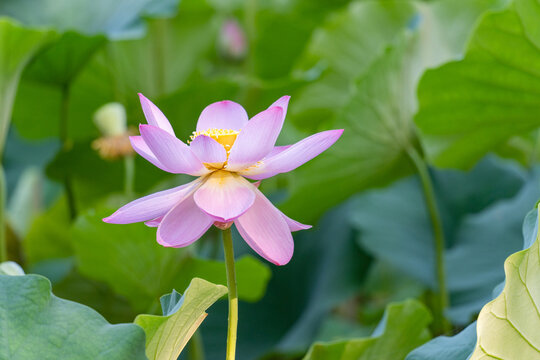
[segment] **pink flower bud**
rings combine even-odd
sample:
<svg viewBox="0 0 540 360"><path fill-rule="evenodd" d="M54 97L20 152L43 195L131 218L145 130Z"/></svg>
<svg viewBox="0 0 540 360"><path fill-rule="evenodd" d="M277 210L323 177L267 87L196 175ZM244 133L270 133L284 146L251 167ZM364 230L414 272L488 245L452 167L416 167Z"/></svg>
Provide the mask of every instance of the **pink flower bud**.
<svg viewBox="0 0 540 360"><path fill-rule="evenodd" d="M238 22L233 19L229 19L222 25L218 41L219 52L224 57L231 60L238 61L243 60L247 52L247 45L246 34Z"/></svg>

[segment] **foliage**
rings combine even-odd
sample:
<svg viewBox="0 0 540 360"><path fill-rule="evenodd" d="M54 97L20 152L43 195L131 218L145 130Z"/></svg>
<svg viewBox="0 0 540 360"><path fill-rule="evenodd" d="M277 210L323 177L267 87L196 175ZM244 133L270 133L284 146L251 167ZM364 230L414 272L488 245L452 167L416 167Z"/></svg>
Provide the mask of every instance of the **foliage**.
<svg viewBox="0 0 540 360"><path fill-rule="evenodd" d="M144 333L138 326L131 324L111 325L95 311L85 306L58 298L52 294L50 282L44 277L37 275L28 275L18 276L0 275L0 317L2 324L0 359L53 359L68 356L73 359L145 359L144 350Z"/></svg>
<svg viewBox="0 0 540 360"><path fill-rule="evenodd" d="M492 301L485 305L479 315L477 325L477 343L471 358L473 360L489 357L506 358L510 357L525 358L535 358L538 354L538 350L535 345L538 340L537 330L540 317L537 306L539 293L538 278L540 271L540 242L537 237L531 247L514 254L507 259L504 266L506 275L505 286L501 293Z"/></svg>
<svg viewBox="0 0 540 360"><path fill-rule="evenodd" d="M13 20L0 16L0 42L1 46L0 51L0 108L2 109L0 113L0 149L3 149L7 132L11 118L12 108L18 86L19 80L24 68L36 53L45 45L51 41L55 35L52 31L44 30L26 29Z"/></svg>
<svg viewBox="0 0 540 360"><path fill-rule="evenodd" d="M143 227L139 224L116 226L103 223L100 219L112 213L112 208L82 215L73 226L72 238L75 256L79 264L80 271L89 278L103 281L118 293L128 298L136 310L145 312L164 293L173 288L182 289L186 288L193 277L198 276L219 284L226 284L224 263L220 261L197 258L187 249L166 249L155 242L155 229ZM237 277L239 284L239 295L242 300L255 301L261 298L264 293L270 274L268 266L251 257L247 256L237 260ZM108 249L105 253L104 248Z"/></svg>
<svg viewBox="0 0 540 360"><path fill-rule="evenodd" d="M226 330L225 275L220 235L214 228L189 248L162 248L156 241L156 229L137 224L120 226L103 223L102 218L132 199L188 182L190 177L162 172L137 155L134 159L133 191L130 191L130 160L105 160L91 147L101 135L92 120L95 110L111 101L124 105L132 134L144 119L136 93L142 92L165 112L180 139L188 139L204 106L226 98L241 103L251 117L285 94L292 96L278 145L287 145L319 130L346 129L334 147L291 173L263 180L260 189L289 217L313 225L313 229L294 233L295 249L292 261L285 268L269 265L255 255L233 229L240 307L238 359L350 359L465 360L474 351L473 359L483 351L501 358L535 358L524 338L533 345L540 325L527 292L535 299L534 275L538 271L537 212L527 213L539 200L540 6L536 0L291 0L240 1L236 0L4 0L0 2L0 147L7 199L0 193L0 224L4 222L10 262L0 263L0 359L65 358L158 358L197 357L186 344L198 325L206 359L223 358ZM439 288L433 219L440 216L445 244L441 252L450 303L445 313L456 331L443 334L430 324L438 315L431 297ZM231 57L223 46L224 24L234 20L247 41L241 56ZM435 196L435 210L426 204L426 190L418 175L418 160L425 168ZM160 296L164 315L158 315ZM522 335L511 329L509 320Z"/></svg>
<svg viewBox="0 0 540 360"><path fill-rule="evenodd" d="M406 360L427 360L436 358L442 360L466 360L469 356L474 348L476 340L475 333L476 335L476 322L474 322L459 333L451 337L445 336L438 337L415 349L407 355Z"/></svg>
<svg viewBox="0 0 540 360"><path fill-rule="evenodd" d="M140 315L135 319L135 323L142 327L145 331L146 335L146 353L149 359L168 359L173 360L177 359L180 353L198 327L207 315L204 311L223 295L227 293L227 289L223 286L219 285L215 285L201 279L194 278L183 296L175 291L170 294L164 295L161 299L161 304L163 312L163 316L148 315Z"/></svg>
<svg viewBox="0 0 540 360"><path fill-rule="evenodd" d="M490 158L483 161L468 173L447 170L434 172L433 177L439 206L445 227L447 244L445 254L448 283L451 299L450 317L458 324L467 324L470 320L491 297L492 289L505 278L500 264L512 253L522 248L521 225L524 217L540 196L537 176L531 176L512 166ZM428 213L423 201L420 184L417 179L410 178L397 182L387 189L368 192L356 198L350 215L352 223L361 231L358 240L369 252L391 264L432 289L436 288L436 275L430 270L435 263ZM481 262L475 261L477 254L489 248L490 257Z"/></svg>
<svg viewBox="0 0 540 360"><path fill-rule="evenodd" d="M420 108L415 120L422 134L427 153L438 165L448 167L468 167L488 152L512 136L521 135L538 127L538 118L534 115L540 105L538 98L539 81L540 35L530 19L540 16L540 9L529 0L516 0L515 5L502 12L491 13L485 16L473 35L464 58L444 65L437 69L427 71L419 86L419 96Z"/></svg>
<svg viewBox="0 0 540 360"><path fill-rule="evenodd" d="M430 338L427 326L430 320L429 311L421 304L414 301L409 301L402 303L390 304L387 309L382 322L370 338L348 340L331 343L315 343L309 351L304 360L330 359L356 359L360 360L375 359L394 359L403 358L409 350L420 345Z"/></svg>

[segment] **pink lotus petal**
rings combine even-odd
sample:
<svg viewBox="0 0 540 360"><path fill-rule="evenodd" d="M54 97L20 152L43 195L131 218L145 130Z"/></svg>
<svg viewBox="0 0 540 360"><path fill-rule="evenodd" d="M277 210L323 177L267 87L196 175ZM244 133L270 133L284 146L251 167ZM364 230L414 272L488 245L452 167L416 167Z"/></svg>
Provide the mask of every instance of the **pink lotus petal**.
<svg viewBox="0 0 540 360"><path fill-rule="evenodd" d="M160 217L144 222L145 225L149 227L158 227L163 219L163 216L160 216Z"/></svg>
<svg viewBox="0 0 540 360"><path fill-rule="evenodd" d="M289 230L292 232L309 229L313 227L312 226L303 224L292 219L287 216L282 212L278 209L277 210L279 211L289 227ZM251 183L257 188L259 188L261 181L257 181L258 182ZM289 146L283 146L285 147L280 147L282 148L286 148ZM274 148L275 149L278 147Z"/></svg>
<svg viewBox="0 0 540 360"><path fill-rule="evenodd" d="M288 148L293 145L289 145L285 146L276 146L271 150L269 154L264 157L266 158L270 158L288 149Z"/></svg>
<svg viewBox="0 0 540 360"><path fill-rule="evenodd" d="M194 194L194 200L198 207L218 221L225 222L231 221L245 212L252 205L255 198L254 187L250 182L235 174L221 170L213 173L208 177L204 183Z"/></svg>
<svg viewBox="0 0 540 360"><path fill-rule="evenodd" d="M151 163L162 170L167 172L171 172L166 166L161 163L150 149L144 140L141 136L130 136L129 138L132 146L135 151L144 158Z"/></svg>
<svg viewBox="0 0 540 360"><path fill-rule="evenodd" d="M203 110L198 120L196 131L203 131L214 128L219 129L223 129L240 130L248 121L248 116L244 108L240 104L227 100L217 102L209 105Z"/></svg>
<svg viewBox="0 0 540 360"><path fill-rule="evenodd" d="M175 136L174 130L169 122L160 109L149 100L143 95L139 93L140 102L146 119L149 124L156 127L160 128L165 131L174 136Z"/></svg>
<svg viewBox="0 0 540 360"><path fill-rule="evenodd" d="M194 202L193 196L189 196L169 211L163 218L158 228L157 235L157 239L158 243L166 247L184 247L192 243L198 239L210 228L213 223L213 219L198 208Z"/></svg>
<svg viewBox="0 0 540 360"><path fill-rule="evenodd" d="M240 234L252 249L265 259L277 265L284 265L288 263L292 256L294 248L293 238L288 226L280 211L274 207L268 199L258 190L256 190L256 198L249 210L235 220L235 224Z"/></svg>
<svg viewBox="0 0 540 360"><path fill-rule="evenodd" d="M199 135L190 143L190 147L195 155L203 162L213 166L219 169L227 159L227 154L225 148L215 140L209 136L203 135Z"/></svg>
<svg viewBox="0 0 540 360"><path fill-rule="evenodd" d="M208 171L197 157L193 153L189 146L167 132L159 128L149 125L140 125L139 128L143 139L157 159L172 173L182 173L196 176L205 175Z"/></svg>
<svg viewBox="0 0 540 360"><path fill-rule="evenodd" d="M292 219L287 216L280 211L280 212L282 216L286 222L291 232L294 232L302 230L306 230L312 228L312 226L310 225L306 225Z"/></svg>
<svg viewBox="0 0 540 360"><path fill-rule="evenodd" d="M283 109L280 107L271 107L252 118L240 132L230 151L227 168L230 172L244 169L254 164L271 152L283 125Z"/></svg>
<svg viewBox="0 0 540 360"><path fill-rule="evenodd" d="M259 180L273 176L277 174L291 171L317 156L335 143L344 130L331 130L318 133L304 139L290 146L286 149L270 157L267 157L255 166L238 172L241 175L252 179Z"/></svg>
<svg viewBox="0 0 540 360"><path fill-rule="evenodd" d="M281 107L283 110L282 118L285 119L287 113L288 105L290 98L290 96L286 95L287 96L283 96L273 103L269 108L274 107Z"/></svg>
<svg viewBox="0 0 540 360"><path fill-rule="evenodd" d="M201 179L197 179L189 183L177 187L152 194L135 200L123 206L110 216L103 219L104 222L116 224L126 224L151 220L166 214L170 209L180 202L187 196L191 194L201 183Z"/></svg>

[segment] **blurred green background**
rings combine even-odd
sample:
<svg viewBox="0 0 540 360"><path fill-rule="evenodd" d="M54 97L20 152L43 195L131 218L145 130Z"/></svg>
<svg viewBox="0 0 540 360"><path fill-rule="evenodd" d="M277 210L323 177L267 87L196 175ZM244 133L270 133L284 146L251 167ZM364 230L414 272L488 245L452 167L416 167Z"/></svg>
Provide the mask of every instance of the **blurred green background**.
<svg viewBox="0 0 540 360"><path fill-rule="evenodd" d="M313 342L370 336L388 304L414 298L430 307L430 294L437 288L432 228L412 153L428 164L444 229L447 283L450 295L448 314L455 333L469 324L492 295L492 289L504 279L503 260L523 246L520 226L540 195L537 170L540 103L540 5L533 0L435 0L431 1L385 0L205 0L0 0L0 118L4 138L3 165L7 181L8 258L21 263L26 271L50 278L55 295L91 306L112 323L131 322L138 313L159 313L158 297L175 289L182 292L193 276L226 284L219 233L213 229L194 245L184 249L164 249L155 242L155 230L140 224L122 226L103 224L100 219L130 199L187 182L189 177L166 174L136 155L135 162L135 195L125 191L125 161L102 159L90 144L102 135L92 120L94 112L105 103L118 102L125 106L130 127L145 122L136 93L141 92L165 112L180 139L187 141L204 106L223 99L238 101L252 117L283 95L292 95L285 125L277 145L291 144L317 131L344 127L344 135L330 150L293 172L263 181L260 189L288 216L315 227L295 234L295 254L290 264L279 268L259 260L235 232L240 298L239 359L301 359ZM221 358L225 348L227 301L220 301L213 306L200 331L207 360ZM401 352L378 358L399 359L430 338L424 334L399 345ZM430 321L428 313L423 319L423 331Z"/></svg>

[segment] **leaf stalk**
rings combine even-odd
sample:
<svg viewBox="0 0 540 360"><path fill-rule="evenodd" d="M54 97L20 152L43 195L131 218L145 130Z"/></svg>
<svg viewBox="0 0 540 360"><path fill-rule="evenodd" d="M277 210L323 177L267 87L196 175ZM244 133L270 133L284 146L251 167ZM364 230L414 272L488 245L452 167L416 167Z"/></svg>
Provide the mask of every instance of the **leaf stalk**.
<svg viewBox="0 0 540 360"><path fill-rule="evenodd" d="M437 289L432 300L431 308L434 319L433 322L433 330L436 335L451 333L451 325L445 317L445 312L449 304L449 296L446 281L446 276L444 255L445 245L445 238L442 221L439 211L431 177L429 173L428 166L426 162L416 149L409 147L407 152L417 170L422 185L425 201L432 225L434 238L434 245L435 267L437 282Z"/></svg>

